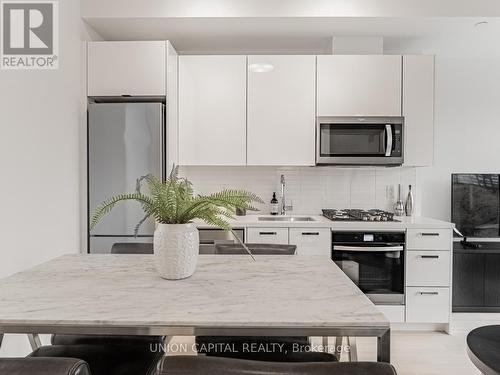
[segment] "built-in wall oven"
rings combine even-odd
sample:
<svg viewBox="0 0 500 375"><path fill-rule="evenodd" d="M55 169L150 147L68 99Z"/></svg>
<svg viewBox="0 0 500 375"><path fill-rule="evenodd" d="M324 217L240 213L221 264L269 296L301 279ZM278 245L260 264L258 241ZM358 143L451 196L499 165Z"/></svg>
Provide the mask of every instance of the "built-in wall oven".
<svg viewBox="0 0 500 375"><path fill-rule="evenodd" d="M404 305L405 255L405 232L377 231L369 231L365 232L359 231L332 231L332 259L344 272L375 304L388 305Z"/></svg>
<svg viewBox="0 0 500 375"><path fill-rule="evenodd" d="M378 165L393 166L402 165L404 160L403 145L404 145L403 128L404 121L403 117L318 117L316 133L316 165Z"/></svg>

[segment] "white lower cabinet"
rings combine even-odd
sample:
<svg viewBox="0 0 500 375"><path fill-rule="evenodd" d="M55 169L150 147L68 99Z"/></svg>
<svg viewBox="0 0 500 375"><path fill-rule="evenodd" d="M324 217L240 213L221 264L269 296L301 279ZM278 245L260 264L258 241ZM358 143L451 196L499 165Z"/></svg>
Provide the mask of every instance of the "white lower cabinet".
<svg viewBox="0 0 500 375"><path fill-rule="evenodd" d="M331 257L331 230L328 228L289 228L289 244L297 246L297 255L320 255L329 258Z"/></svg>
<svg viewBox="0 0 500 375"><path fill-rule="evenodd" d="M247 228L246 241L247 243L272 244L288 244L288 228Z"/></svg>
<svg viewBox="0 0 500 375"><path fill-rule="evenodd" d="M257 228L247 228L246 237L246 243L274 244L288 244L297 246L297 250L296 254L305 256L314 255L321 255L328 259L331 257L331 232L330 228L286 228L261 227Z"/></svg>
<svg viewBox="0 0 500 375"><path fill-rule="evenodd" d="M406 322L417 323L449 323L450 315L450 289L446 287L406 287Z"/></svg>
<svg viewBox="0 0 500 375"><path fill-rule="evenodd" d="M450 285L451 254L450 251L407 251L406 256L406 286L432 286L436 287L440 286L447 287Z"/></svg>
<svg viewBox="0 0 500 375"><path fill-rule="evenodd" d="M405 306L403 305L376 305L376 306L383 315L392 323L401 323L405 322Z"/></svg>
<svg viewBox="0 0 500 375"><path fill-rule="evenodd" d="M412 250L444 250L448 251L451 249L452 241L452 233L450 229L421 228L423 229L407 229L407 249Z"/></svg>

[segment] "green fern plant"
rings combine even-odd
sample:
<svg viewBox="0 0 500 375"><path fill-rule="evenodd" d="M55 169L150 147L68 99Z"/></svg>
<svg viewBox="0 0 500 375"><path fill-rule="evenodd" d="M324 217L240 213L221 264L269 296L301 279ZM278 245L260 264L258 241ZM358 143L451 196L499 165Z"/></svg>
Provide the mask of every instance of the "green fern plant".
<svg viewBox="0 0 500 375"><path fill-rule="evenodd" d="M257 210L252 206L253 202L263 203L260 197L250 192L243 190L226 189L210 195L194 195L192 184L188 179L178 177L178 166L174 166L168 178L164 182L152 175L142 176L137 182L136 191L132 193L116 195L103 202L95 211L90 221L90 229L94 228L101 218L111 211L115 205L123 201L133 200L138 202L146 214L135 228L136 236L142 223L151 217L159 223L166 224L183 224L188 223L195 219L200 219L206 223L227 230L232 230L228 220L234 218L236 209L249 210ZM143 181L147 183L149 194L142 193L142 185Z"/></svg>

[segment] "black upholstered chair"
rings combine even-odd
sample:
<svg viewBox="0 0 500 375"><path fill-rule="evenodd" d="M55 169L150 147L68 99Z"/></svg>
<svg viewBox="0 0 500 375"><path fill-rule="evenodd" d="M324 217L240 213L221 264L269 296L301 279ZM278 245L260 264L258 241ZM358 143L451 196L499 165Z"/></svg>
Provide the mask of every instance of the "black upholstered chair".
<svg viewBox="0 0 500 375"><path fill-rule="evenodd" d="M91 375L154 375L157 363L164 355L162 344L164 337L156 336L108 336L86 335L52 335L52 345L39 347L28 358L33 359L53 358L51 359L72 358L84 361L90 370Z"/></svg>
<svg viewBox="0 0 500 375"><path fill-rule="evenodd" d="M136 242L134 243L113 243L111 250L111 254L153 254L153 243L142 243Z"/></svg>
<svg viewBox="0 0 500 375"><path fill-rule="evenodd" d="M90 370L92 375L150 375L154 374L157 362L164 355L162 344L165 337L155 336L130 336L96 335L52 335L51 346L42 346L29 355L31 359L50 359L75 358L83 361ZM153 254L153 243L114 243L111 250L111 254ZM87 375L87 373L81 372L73 375Z"/></svg>
<svg viewBox="0 0 500 375"><path fill-rule="evenodd" d="M166 357L159 363L157 375L264 375L367 375L395 375L397 374L393 366L387 363L367 362L361 362L353 363L347 362L313 363L281 363L241 360L237 360L229 358L219 358L200 356L173 356Z"/></svg>
<svg viewBox="0 0 500 375"><path fill-rule="evenodd" d="M79 359L69 358L0 358L0 374L11 375L92 375L89 367L87 363Z"/></svg>
<svg viewBox="0 0 500 375"><path fill-rule="evenodd" d="M336 356L330 353L314 352L310 350L309 340L307 336L291 337L270 337L266 336L250 337L216 336L196 336L197 349L199 353L209 356L261 361L284 362L325 362L336 361ZM282 255L287 256L294 255L296 251L296 245L256 244L246 244L252 253L256 255ZM234 255L247 255L246 251L240 244L217 244L215 247L215 254ZM265 348L265 350L252 350L252 348Z"/></svg>
<svg viewBox="0 0 500 375"><path fill-rule="evenodd" d="M295 255L297 246L295 245L264 244L246 244L252 254L257 255ZM247 254L246 250L239 244L215 244L215 253L221 255L240 255Z"/></svg>

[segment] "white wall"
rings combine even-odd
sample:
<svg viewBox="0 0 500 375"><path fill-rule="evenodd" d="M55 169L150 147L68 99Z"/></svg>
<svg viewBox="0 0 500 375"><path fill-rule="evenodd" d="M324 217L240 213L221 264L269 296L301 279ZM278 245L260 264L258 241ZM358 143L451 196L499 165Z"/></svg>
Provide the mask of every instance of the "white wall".
<svg viewBox="0 0 500 375"><path fill-rule="evenodd" d="M403 193L406 194L408 185L416 186L416 168L345 168L323 167L313 168L239 167L183 167L180 172L194 184L195 192L204 194L214 192L224 188L239 188L249 190L260 196L266 204L256 206L261 210L260 214L268 214L270 209L270 202L273 192L277 193L278 200L280 195L280 175L285 174L287 204L292 203L294 208L292 214L320 214L323 208L360 208L365 209L378 208L392 211L397 192L397 185L401 183L404 187Z"/></svg>
<svg viewBox="0 0 500 375"><path fill-rule="evenodd" d="M498 42L498 26L488 26L475 31L471 23L471 32L466 35L457 35L440 38L392 41L386 44L386 52L403 53L423 53L436 55L435 107L435 162L433 167L419 168L417 172L419 194L420 200L416 203L420 206L422 215L450 221L451 211L451 173L469 172L474 173L500 173L500 119L499 115L500 95L500 46Z"/></svg>
<svg viewBox="0 0 500 375"><path fill-rule="evenodd" d="M79 151L80 81L80 2L74 0L59 2L60 22L60 55L59 69L54 71L16 71L0 70L0 195L1 199L0 208L0 278L66 253L76 253L79 249ZM0 352L0 356L23 355L29 351L26 336L6 336Z"/></svg>
<svg viewBox="0 0 500 375"><path fill-rule="evenodd" d="M435 167L419 170L419 177L422 200L421 209L425 215L446 220L450 220L451 204L451 173L471 172L476 173L500 173L500 119L499 115L500 101L500 59L459 59L444 58L437 60L436 100L435 159Z"/></svg>

